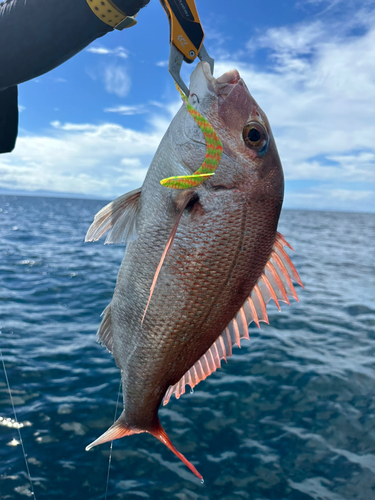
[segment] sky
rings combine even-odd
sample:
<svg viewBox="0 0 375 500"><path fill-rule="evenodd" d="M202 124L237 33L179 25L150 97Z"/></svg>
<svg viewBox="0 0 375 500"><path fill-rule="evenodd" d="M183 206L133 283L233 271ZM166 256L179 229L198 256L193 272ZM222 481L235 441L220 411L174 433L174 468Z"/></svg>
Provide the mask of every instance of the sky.
<svg viewBox="0 0 375 500"><path fill-rule="evenodd" d="M233 68L237 68L252 94L269 118L283 165L285 177L285 208L375 212L375 6L372 0L220 0L195 0L205 34L205 46L215 61L215 77ZM148 167L163 135L181 102L167 67L169 52L169 29L166 16L158 0L153 0L139 13L137 26L120 32L114 31L99 39L55 70L19 86L20 130L16 147L12 153L0 155L0 189L33 192L73 193L78 196L112 199L141 185ZM186 83L195 65L184 64L182 74Z"/></svg>

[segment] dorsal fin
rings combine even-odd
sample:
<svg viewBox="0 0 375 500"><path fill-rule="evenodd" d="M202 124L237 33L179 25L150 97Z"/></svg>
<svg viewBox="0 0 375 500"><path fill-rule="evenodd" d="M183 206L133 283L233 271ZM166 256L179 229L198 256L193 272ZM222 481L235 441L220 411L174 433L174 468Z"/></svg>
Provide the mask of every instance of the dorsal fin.
<svg viewBox="0 0 375 500"><path fill-rule="evenodd" d="M104 244L117 243L125 243L133 240L137 237L136 230L136 219L139 207L139 201L141 193L141 187L123 195L118 198L104 207L96 214L93 222L87 232L85 241L97 241L110 229Z"/></svg>
<svg viewBox="0 0 375 500"><path fill-rule="evenodd" d="M97 333L98 337L98 342L105 346L112 355L113 351L113 340L112 329L111 306L111 302L104 310L101 315L103 318Z"/></svg>
<svg viewBox="0 0 375 500"><path fill-rule="evenodd" d="M188 385L192 388L220 367L222 358L226 361L228 357L232 356L232 348L234 344L240 347L241 338L249 339L248 325L253 321L259 326L260 321L269 323L266 308L268 302L272 297L280 311L279 300L289 303L288 295L299 301L292 283L292 279L303 288L302 282L289 257L283 247L287 246L293 250L281 234L277 233L276 240L269 260L262 275L253 289L250 296L245 302L236 315L225 329L208 350L187 372L175 385L169 387L164 397L163 404L167 404L172 394L178 399L185 391L185 386Z"/></svg>

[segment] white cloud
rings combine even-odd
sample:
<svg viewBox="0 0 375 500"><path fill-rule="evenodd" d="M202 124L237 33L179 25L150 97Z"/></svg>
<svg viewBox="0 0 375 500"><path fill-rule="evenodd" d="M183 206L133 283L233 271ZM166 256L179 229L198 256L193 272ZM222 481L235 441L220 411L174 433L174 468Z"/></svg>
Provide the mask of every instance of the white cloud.
<svg viewBox="0 0 375 500"><path fill-rule="evenodd" d="M321 5L326 8L324 8L323 13L326 11L331 9L342 2L344 0L304 0L300 1L297 1L296 4L297 7L304 7L305 4L316 5ZM351 0L345 0L348 2Z"/></svg>
<svg viewBox="0 0 375 500"><path fill-rule="evenodd" d="M106 91L120 97L124 97L129 93L131 85L131 81L126 67L122 64L117 64L113 62L109 64L101 64L96 68L91 67L85 70L92 80L102 80L105 86ZM85 50L95 54L119 57L123 59L128 59L128 52L121 46L112 49L102 46L93 46Z"/></svg>
<svg viewBox="0 0 375 500"><path fill-rule="evenodd" d="M111 54L111 52L110 50L103 47L91 47L86 51L88 52L96 54L105 55Z"/></svg>
<svg viewBox="0 0 375 500"><path fill-rule="evenodd" d="M338 199L341 201L345 202L349 200L368 200L374 194L373 191L366 190L358 191L360 190L338 189L333 189L331 190L330 191L330 195L334 198Z"/></svg>
<svg viewBox="0 0 375 500"><path fill-rule="evenodd" d="M375 211L375 184L375 156L375 122L374 117L375 95L375 32L372 21L374 14L357 13L355 20L339 26L332 32L333 27L320 21L288 27L273 28L257 39L252 39L248 48L254 51L254 47L267 48L271 64L267 70L260 70L254 65L229 59L216 62L216 76L232 67L237 66L250 91L267 114L274 132L287 180L307 180L325 183L367 183L367 189L354 193L350 190L340 189L330 191L332 199L338 201L344 198L354 207L357 200L362 200L365 192L368 206ZM312 191L313 197L305 204L313 208L320 195ZM355 27L360 27L363 35L354 37L350 31Z"/></svg>
<svg viewBox="0 0 375 500"><path fill-rule="evenodd" d="M102 125L61 123L56 121L51 124L52 128L43 136L24 135L18 139L16 148L12 153L0 156L0 186L12 189L65 191L103 197L114 197L136 187L141 184L153 155L169 123L169 116L163 120L151 121L145 131L135 131L116 124L106 123Z"/></svg>
<svg viewBox="0 0 375 500"><path fill-rule="evenodd" d="M128 93L130 89L131 83L130 79L127 73L126 68L122 66L113 65L109 65L105 67L103 77L104 82L107 92L115 94L120 97L125 97Z"/></svg>
<svg viewBox="0 0 375 500"><path fill-rule="evenodd" d="M96 68L87 68L86 72L93 81L99 80L103 82L105 87L106 91L119 97L125 97L129 93L131 86L131 81L126 68L124 65L110 64L108 65L101 65Z"/></svg>
<svg viewBox="0 0 375 500"><path fill-rule="evenodd" d="M120 105L118 106L104 109L105 112L116 113L122 115L131 115L142 114L147 112L147 109L142 105Z"/></svg>
<svg viewBox="0 0 375 500"><path fill-rule="evenodd" d="M258 47L271 49L271 59L275 61L278 66L275 70L285 69L300 62L303 63L304 61L299 61L296 56L302 56L311 54L317 51L318 47L324 38L325 33L324 24L320 21L315 21L310 24L304 24L298 25L292 28L284 27L270 29L263 35L259 36L256 40L252 39L247 44L248 50L254 50L254 45Z"/></svg>
<svg viewBox="0 0 375 500"><path fill-rule="evenodd" d="M52 77L51 80L55 83L67 83L68 81L67 79L60 77Z"/></svg>
<svg viewBox="0 0 375 500"><path fill-rule="evenodd" d="M317 210L329 210L352 211L354 210L366 212L374 212L374 207L371 202L375 195L375 192L370 190L343 189L327 186L321 187L314 187L304 190L288 193L288 203L286 208L313 208Z"/></svg>
<svg viewBox="0 0 375 500"><path fill-rule="evenodd" d="M355 152L347 154L327 156L327 159L336 162L342 168L340 173L344 178L346 177L354 179L358 182L375 183L375 150L372 152Z"/></svg>
<svg viewBox="0 0 375 500"><path fill-rule="evenodd" d="M110 55L126 59L128 58L128 54L127 50L123 47L119 46L113 49L110 49L103 46L92 46L85 50L88 52L99 55Z"/></svg>
<svg viewBox="0 0 375 500"><path fill-rule="evenodd" d="M168 65L168 60L161 60L163 61L158 61L156 64L156 66L161 67L167 67Z"/></svg>

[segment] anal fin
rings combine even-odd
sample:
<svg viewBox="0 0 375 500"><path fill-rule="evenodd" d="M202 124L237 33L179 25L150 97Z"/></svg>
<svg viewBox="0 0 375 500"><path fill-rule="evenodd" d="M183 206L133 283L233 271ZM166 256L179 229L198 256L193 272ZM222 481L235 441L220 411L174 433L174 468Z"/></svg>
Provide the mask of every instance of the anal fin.
<svg viewBox="0 0 375 500"><path fill-rule="evenodd" d="M303 288L302 282L289 257L283 247L287 246L293 250L281 234L277 233L275 243L269 260L266 265L263 273L247 299L236 315L208 350L185 374L175 385L169 387L163 399L163 405L167 404L173 393L177 399L185 392L185 386L189 385L192 389L201 381L205 379L221 366L221 360L232 356L233 345L240 347L241 338L249 339L248 325L254 320L259 329L261 321L269 323L266 308L268 301L273 299L280 311L279 300L290 304L288 295L298 301L297 295L291 280L296 282Z"/></svg>
<svg viewBox="0 0 375 500"><path fill-rule="evenodd" d="M103 318L100 326L97 333L98 337L98 341L107 348L109 352L113 354L113 340L112 327L111 306L111 302L104 310L102 313Z"/></svg>

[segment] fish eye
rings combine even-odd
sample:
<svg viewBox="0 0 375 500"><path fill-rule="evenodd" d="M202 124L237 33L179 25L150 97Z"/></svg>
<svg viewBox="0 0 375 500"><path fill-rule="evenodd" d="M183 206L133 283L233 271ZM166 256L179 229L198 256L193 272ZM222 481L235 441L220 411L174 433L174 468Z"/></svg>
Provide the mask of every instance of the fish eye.
<svg viewBox="0 0 375 500"><path fill-rule="evenodd" d="M268 142L268 135L266 131L262 125L258 122L250 122L244 127L243 132L243 138L247 147L256 150L261 151L264 153L267 148Z"/></svg>

